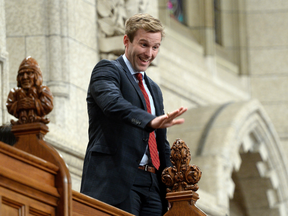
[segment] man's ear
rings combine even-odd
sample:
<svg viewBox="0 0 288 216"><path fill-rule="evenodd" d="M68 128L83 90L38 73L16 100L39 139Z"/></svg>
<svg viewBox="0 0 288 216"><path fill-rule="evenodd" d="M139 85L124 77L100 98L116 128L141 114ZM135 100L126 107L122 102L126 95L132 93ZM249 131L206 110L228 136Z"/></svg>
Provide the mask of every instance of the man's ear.
<svg viewBox="0 0 288 216"><path fill-rule="evenodd" d="M129 42L129 39L127 35L125 34L123 38L123 43L126 48Z"/></svg>

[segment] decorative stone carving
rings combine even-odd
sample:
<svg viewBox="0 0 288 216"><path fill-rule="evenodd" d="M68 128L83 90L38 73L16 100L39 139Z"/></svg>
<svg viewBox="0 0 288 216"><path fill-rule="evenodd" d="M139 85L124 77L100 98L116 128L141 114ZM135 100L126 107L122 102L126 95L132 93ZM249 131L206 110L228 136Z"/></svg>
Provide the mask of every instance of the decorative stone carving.
<svg viewBox="0 0 288 216"><path fill-rule="evenodd" d="M115 59L121 54L123 54L124 50L123 40L123 36L125 32L124 28L126 19L131 16L137 13L145 13L145 12L149 5L149 1L145 0L108 0L98 0L97 9L98 14L99 36L100 45L99 47L101 54L101 59Z"/></svg>
<svg viewBox="0 0 288 216"><path fill-rule="evenodd" d="M49 120L45 117L53 108L53 97L48 87L42 85L43 78L42 77L42 73L38 64L36 60L29 56L23 60L19 67L17 78L17 87L12 89L9 94L6 105L9 113L19 119L18 121L10 120L13 125L17 124L21 124L37 122L41 122L45 124L49 123Z"/></svg>
<svg viewBox="0 0 288 216"><path fill-rule="evenodd" d="M201 177L202 173L199 168L195 165L189 165L191 158L190 150L189 149L185 142L178 138L173 144L171 151L171 156L170 156L173 167L168 167L163 170L162 175L162 181L166 184L167 188L167 192L175 192L189 190L196 192L199 188L197 184Z"/></svg>

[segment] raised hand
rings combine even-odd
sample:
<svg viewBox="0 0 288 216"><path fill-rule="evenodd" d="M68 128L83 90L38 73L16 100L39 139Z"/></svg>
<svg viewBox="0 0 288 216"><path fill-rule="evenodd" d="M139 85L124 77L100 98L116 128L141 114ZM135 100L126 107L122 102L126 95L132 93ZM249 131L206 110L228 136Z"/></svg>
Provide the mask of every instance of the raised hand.
<svg viewBox="0 0 288 216"><path fill-rule="evenodd" d="M187 111L187 108L181 107L180 108L170 113L168 113L164 115L159 116L153 119L148 125L148 126L153 128L155 129L160 128L164 128L171 127L171 126L184 123L185 120L183 118L181 119L174 119L180 116Z"/></svg>

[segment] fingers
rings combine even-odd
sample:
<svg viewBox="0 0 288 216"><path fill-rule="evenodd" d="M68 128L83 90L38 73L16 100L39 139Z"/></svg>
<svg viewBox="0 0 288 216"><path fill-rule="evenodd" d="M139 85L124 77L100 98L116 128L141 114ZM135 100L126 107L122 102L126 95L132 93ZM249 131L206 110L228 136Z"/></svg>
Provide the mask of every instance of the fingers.
<svg viewBox="0 0 288 216"><path fill-rule="evenodd" d="M159 126L159 128L163 128L170 127L174 125L180 124L184 123L185 120L183 118L181 119L174 119L178 117L187 111L187 108L181 107L180 108L170 113L166 113L166 115L163 115L167 118L161 118L161 122Z"/></svg>
<svg viewBox="0 0 288 216"><path fill-rule="evenodd" d="M166 113L166 116L169 117L167 118L171 120L176 118L181 115L187 111L187 108L181 107L180 108L170 113Z"/></svg>
<svg viewBox="0 0 288 216"><path fill-rule="evenodd" d="M171 126L184 123L185 120L183 118L181 119L175 119L187 111L187 108L180 107L180 108L172 112L164 114L164 115L159 116L155 118L150 122L148 126L149 126L156 129L159 128L164 128L171 127Z"/></svg>

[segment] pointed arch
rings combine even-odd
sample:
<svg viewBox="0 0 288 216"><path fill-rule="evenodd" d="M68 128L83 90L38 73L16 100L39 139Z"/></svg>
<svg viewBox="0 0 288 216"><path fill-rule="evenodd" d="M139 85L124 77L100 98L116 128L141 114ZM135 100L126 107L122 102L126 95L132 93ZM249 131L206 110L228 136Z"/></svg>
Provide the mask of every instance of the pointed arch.
<svg viewBox="0 0 288 216"><path fill-rule="evenodd" d="M223 207L229 215L230 203L232 212L237 207L233 206L233 196L235 195L242 200L242 205L238 208L242 208L249 215L287 215L288 205L287 201L288 195L288 189L287 178L288 180L287 160L283 154L283 149L277 133L272 123L261 104L256 100L250 100L252 101L232 103L224 105L198 108L189 110L186 116L186 123L177 128L175 131L170 130L171 135L180 134L182 139L187 143L191 151L192 158L191 162L198 165L203 172L203 176L199 184L202 190L211 194L216 198L217 205Z"/></svg>

